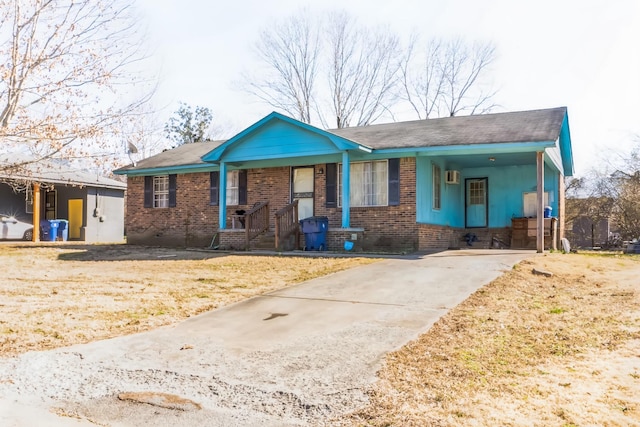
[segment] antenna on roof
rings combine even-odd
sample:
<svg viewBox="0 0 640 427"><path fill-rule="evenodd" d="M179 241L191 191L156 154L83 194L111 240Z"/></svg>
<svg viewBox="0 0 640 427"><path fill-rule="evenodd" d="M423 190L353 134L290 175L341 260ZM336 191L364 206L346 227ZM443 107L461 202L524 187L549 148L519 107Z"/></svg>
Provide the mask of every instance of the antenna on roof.
<svg viewBox="0 0 640 427"><path fill-rule="evenodd" d="M136 160L133 159L131 155L133 154L137 154L138 153L138 149L132 142L128 142L127 147L127 154L134 167L135 167L137 163Z"/></svg>

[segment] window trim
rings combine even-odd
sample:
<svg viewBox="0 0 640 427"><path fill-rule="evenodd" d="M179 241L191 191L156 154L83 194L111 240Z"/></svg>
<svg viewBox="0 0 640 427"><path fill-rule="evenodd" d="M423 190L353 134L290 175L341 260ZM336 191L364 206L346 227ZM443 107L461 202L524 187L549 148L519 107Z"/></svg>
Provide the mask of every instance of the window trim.
<svg viewBox="0 0 640 427"><path fill-rule="evenodd" d="M240 183L239 181L240 177L239 170L228 170L226 180L226 206L239 206L239 201ZM234 200L230 200L230 196L233 192L234 196ZM235 180L236 185L232 187L232 185ZM233 178L235 175L235 179Z"/></svg>
<svg viewBox="0 0 640 427"><path fill-rule="evenodd" d="M152 199L152 208L169 208L170 190L170 182L169 175L159 175L157 176L153 176ZM158 190L158 184L162 184L167 189ZM159 200L158 196L164 196ZM160 204L159 201L164 201L164 203ZM163 183L159 183L162 178Z"/></svg>
<svg viewBox="0 0 640 427"><path fill-rule="evenodd" d="M390 206L389 201L389 159L382 159L380 160L372 160L353 162L349 163L350 168L355 164L360 164L367 163L371 164L383 162L387 165L385 169L386 174L385 185L383 186L386 197L386 204L356 205L355 205L352 198L351 198L350 208L366 208L385 207ZM336 171L337 175L337 183L336 187L337 195L337 205L340 209L342 206L342 163L337 163ZM350 171L351 181L351 188L353 188L353 178L354 174L352 170Z"/></svg>
<svg viewBox="0 0 640 427"><path fill-rule="evenodd" d="M442 208L442 169L438 163L432 163L432 188L431 207L433 210L440 211Z"/></svg>

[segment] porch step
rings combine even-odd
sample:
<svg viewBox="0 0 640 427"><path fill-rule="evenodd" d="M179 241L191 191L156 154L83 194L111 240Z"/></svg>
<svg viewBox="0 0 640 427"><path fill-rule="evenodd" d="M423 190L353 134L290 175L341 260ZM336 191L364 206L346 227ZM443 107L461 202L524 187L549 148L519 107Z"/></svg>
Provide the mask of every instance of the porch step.
<svg viewBox="0 0 640 427"><path fill-rule="evenodd" d="M268 232L261 235L255 239L251 243L251 249L266 250L275 250L275 234L272 232Z"/></svg>

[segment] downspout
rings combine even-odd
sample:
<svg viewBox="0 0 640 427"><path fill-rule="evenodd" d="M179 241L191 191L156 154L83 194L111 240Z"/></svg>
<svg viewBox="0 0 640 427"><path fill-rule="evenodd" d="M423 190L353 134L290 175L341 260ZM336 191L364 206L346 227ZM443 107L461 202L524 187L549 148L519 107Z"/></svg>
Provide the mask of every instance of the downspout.
<svg viewBox="0 0 640 427"><path fill-rule="evenodd" d="M342 228L350 228L350 162L349 153L345 150L342 155L342 223Z"/></svg>

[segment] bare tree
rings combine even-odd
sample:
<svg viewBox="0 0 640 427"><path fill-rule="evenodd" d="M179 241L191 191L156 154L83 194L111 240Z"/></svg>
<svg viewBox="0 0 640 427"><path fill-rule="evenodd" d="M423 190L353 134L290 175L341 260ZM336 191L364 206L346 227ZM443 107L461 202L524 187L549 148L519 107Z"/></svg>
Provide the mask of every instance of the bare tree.
<svg viewBox="0 0 640 427"><path fill-rule="evenodd" d="M245 74L246 83L244 90L273 106L304 122L319 121L324 127L335 118L337 127L344 127L352 124L365 125L374 121L390 108L396 97L394 90L397 84L400 50L398 37L385 27L369 28L359 25L354 18L344 12L336 12L325 15L312 15L309 10L304 10L264 30L256 46L258 55L265 65L268 72L264 77L258 78Z"/></svg>
<svg viewBox="0 0 640 427"><path fill-rule="evenodd" d="M639 137L636 137L636 145L626 155L620 156L614 171L610 176L611 186L610 192L615 196L616 203L615 210L615 219L617 228L623 239L636 239L640 238L640 142L638 142Z"/></svg>
<svg viewBox="0 0 640 427"><path fill-rule="evenodd" d="M421 52L418 47L418 39L415 35L410 41L401 65L401 80L405 99L421 119L446 116L455 116L461 113L476 114L487 112L496 106L493 102L495 91L485 89L482 85L482 80L496 56L495 45L488 43L477 43L469 45L461 39L446 41L435 39L429 41Z"/></svg>
<svg viewBox="0 0 640 427"><path fill-rule="evenodd" d="M319 24L308 10L301 10L297 14L275 24L262 32L255 49L259 57L267 66L267 73L260 77L245 76L247 84L244 89L274 107L282 110L305 123L311 123L315 102L314 97L320 51Z"/></svg>
<svg viewBox="0 0 640 427"><path fill-rule="evenodd" d="M329 64L329 82L332 105L332 111L336 118L336 126L340 128L349 126L354 119L357 126L367 125L379 118L395 97L393 90L397 83L397 72L399 68L399 38L386 28L370 29L358 26L354 18L344 12L329 14L328 24Z"/></svg>
<svg viewBox="0 0 640 427"><path fill-rule="evenodd" d="M435 39L426 45L422 57L416 52L419 37L413 35L401 63L401 84L403 88L405 98L417 114L420 119L427 119L439 114L439 105L442 101L445 82L442 63L440 58L441 42Z"/></svg>
<svg viewBox="0 0 640 427"><path fill-rule="evenodd" d="M145 57L140 50L143 43L129 4L123 0L0 0L0 142L0 152L19 152L27 155L22 163L36 163L44 159L78 159L95 158L102 162L105 155L113 157L121 142L120 136L123 128L138 118L139 108L151 95L150 80L144 78L140 71L139 62ZM15 162L0 167L16 169L22 165Z"/></svg>

